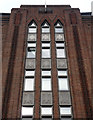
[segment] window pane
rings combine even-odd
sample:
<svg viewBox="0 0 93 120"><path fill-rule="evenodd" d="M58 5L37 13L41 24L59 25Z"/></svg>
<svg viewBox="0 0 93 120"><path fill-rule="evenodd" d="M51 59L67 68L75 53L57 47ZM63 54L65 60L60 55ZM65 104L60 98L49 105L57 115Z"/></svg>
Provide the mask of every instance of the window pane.
<svg viewBox="0 0 93 120"><path fill-rule="evenodd" d="M28 41L36 41L36 34L28 34Z"/></svg>
<svg viewBox="0 0 93 120"><path fill-rule="evenodd" d="M43 71L42 69L42 76L51 76L51 71Z"/></svg>
<svg viewBox="0 0 93 120"><path fill-rule="evenodd" d="M50 41L50 34L42 34L42 41Z"/></svg>
<svg viewBox="0 0 93 120"><path fill-rule="evenodd" d="M52 107L42 107L41 110L41 115L52 115Z"/></svg>
<svg viewBox="0 0 93 120"><path fill-rule="evenodd" d="M57 58L65 58L65 50L63 49L57 49Z"/></svg>
<svg viewBox="0 0 93 120"><path fill-rule="evenodd" d="M43 118L40 120L54 120L51 118Z"/></svg>
<svg viewBox="0 0 93 120"><path fill-rule="evenodd" d="M61 118L61 120L74 120L71 118Z"/></svg>
<svg viewBox="0 0 93 120"><path fill-rule="evenodd" d="M58 27L62 27L62 24L59 22L57 22L56 26Z"/></svg>
<svg viewBox="0 0 93 120"><path fill-rule="evenodd" d="M50 31L50 29L48 28L42 28L42 33L49 33Z"/></svg>
<svg viewBox="0 0 93 120"><path fill-rule="evenodd" d="M50 58L50 49L42 49L42 58Z"/></svg>
<svg viewBox="0 0 93 120"><path fill-rule="evenodd" d="M22 118L22 120L33 120L33 118Z"/></svg>
<svg viewBox="0 0 93 120"><path fill-rule="evenodd" d="M33 23L28 26L30 27L36 27L36 25L33 21Z"/></svg>
<svg viewBox="0 0 93 120"><path fill-rule="evenodd" d="M55 41L64 41L64 34L55 34Z"/></svg>
<svg viewBox="0 0 93 120"><path fill-rule="evenodd" d="M59 84L59 90L68 90L68 79L66 78L58 78Z"/></svg>
<svg viewBox="0 0 93 120"><path fill-rule="evenodd" d="M35 71L25 71L25 76L34 76Z"/></svg>
<svg viewBox="0 0 93 120"><path fill-rule="evenodd" d="M67 76L67 70L58 70L58 76Z"/></svg>
<svg viewBox="0 0 93 120"><path fill-rule="evenodd" d="M35 58L35 56L36 50L29 47L28 50L27 54L27 58Z"/></svg>
<svg viewBox="0 0 93 120"><path fill-rule="evenodd" d="M22 116L28 116L33 115L33 107L22 107Z"/></svg>
<svg viewBox="0 0 93 120"><path fill-rule="evenodd" d="M24 90L27 91L33 91L34 89L34 79L32 78L25 78L25 83Z"/></svg>
<svg viewBox="0 0 93 120"><path fill-rule="evenodd" d="M43 25L43 27L49 27L49 25L46 21Z"/></svg>
<svg viewBox="0 0 93 120"><path fill-rule="evenodd" d="M42 47L50 47L50 43L42 43Z"/></svg>
<svg viewBox="0 0 93 120"><path fill-rule="evenodd" d="M36 47L36 43L28 43L28 47Z"/></svg>
<svg viewBox="0 0 93 120"><path fill-rule="evenodd" d="M36 28L29 28L29 33L36 33Z"/></svg>
<svg viewBox="0 0 93 120"><path fill-rule="evenodd" d="M63 33L63 28L55 28L55 32L58 33Z"/></svg>
<svg viewBox="0 0 93 120"><path fill-rule="evenodd" d="M64 47L64 43L56 43L56 47Z"/></svg>
<svg viewBox="0 0 93 120"><path fill-rule="evenodd" d="M51 89L51 79L49 78L42 78L42 90L45 91L50 91Z"/></svg>
<svg viewBox="0 0 93 120"><path fill-rule="evenodd" d="M60 114L63 115L71 115L71 107L60 107Z"/></svg>

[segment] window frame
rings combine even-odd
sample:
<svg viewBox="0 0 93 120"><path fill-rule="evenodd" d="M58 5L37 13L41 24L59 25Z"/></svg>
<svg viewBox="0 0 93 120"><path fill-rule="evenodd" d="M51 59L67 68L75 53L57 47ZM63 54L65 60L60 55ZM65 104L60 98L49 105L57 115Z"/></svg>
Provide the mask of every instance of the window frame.
<svg viewBox="0 0 93 120"><path fill-rule="evenodd" d="M27 57L25 58L29 58L34 59L36 58L36 48L34 47L35 48L29 47L27 47ZM29 55L32 53L34 56ZM33 50L34 54L32 52ZM30 51L28 50L31 49Z"/></svg>
<svg viewBox="0 0 93 120"><path fill-rule="evenodd" d="M44 77L51 77L51 70L52 69L42 69L41 71L41 76ZM44 72L50 72L49 74L42 74Z"/></svg>
<svg viewBox="0 0 93 120"><path fill-rule="evenodd" d="M22 110L24 108L32 108L33 110L32 109L32 114L31 115L29 114L30 115L26 114L24 115L23 116L22 111L21 109L22 118L30 117L29 118L31 117L32 118L34 114L34 106L22 106ZM30 111L30 110L29 109L29 111Z"/></svg>
<svg viewBox="0 0 93 120"><path fill-rule="evenodd" d="M68 118L66 117L72 117L72 106L59 106L60 113L61 119L63 115L64 117ZM70 108L70 113L63 113L62 115L61 110L62 108L66 108L64 109L69 108Z"/></svg>
<svg viewBox="0 0 93 120"><path fill-rule="evenodd" d="M58 78L59 77L67 77L68 79L68 69L57 69ZM61 74L63 73L59 74L59 71L63 72L64 71L67 73L65 74Z"/></svg>
<svg viewBox="0 0 93 120"><path fill-rule="evenodd" d="M41 54L42 58L43 59L47 59L51 58L51 49L48 47L44 47L46 48L42 48ZM46 57L44 53L43 54L44 50L50 50L45 52L48 53L50 54Z"/></svg>
<svg viewBox="0 0 93 120"><path fill-rule="evenodd" d="M49 92L50 91L51 92L52 91L52 80L51 80L51 77L43 77L41 78L41 90L42 92ZM49 88L46 89L46 88L44 88L44 86L43 87L44 83L43 83L44 79L46 79L50 81L48 84L50 84L50 86L48 86ZM50 80L49 79L50 79Z"/></svg>
<svg viewBox="0 0 93 120"><path fill-rule="evenodd" d="M35 75L35 69L25 69L25 78L28 77L34 77ZM29 72L34 72L30 74L31 73L26 73ZM28 75L27 76L27 74L28 74Z"/></svg>
<svg viewBox="0 0 93 120"><path fill-rule="evenodd" d="M41 26L41 29L42 34L45 33L50 33L50 26L48 22L46 21L45 20ZM49 29L49 31L42 31L44 29ZM45 25L46 23L46 27Z"/></svg>
<svg viewBox="0 0 93 120"><path fill-rule="evenodd" d="M24 92L33 92L35 89L35 78L26 78L25 76L24 83ZM31 84L32 85L31 88L28 89L26 86L28 86L26 84L28 83L25 81L29 80L30 82L30 79L34 81L31 81L30 85Z"/></svg>
<svg viewBox="0 0 93 120"><path fill-rule="evenodd" d="M65 47L57 47L56 50L56 57L57 59L62 58L66 59L66 52ZM60 52L62 54L59 56ZM59 49L60 51L59 53L58 51Z"/></svg>
<svg viewBox="0 0 93 120"><path fill-rule="evenodd" d="M42 118L47 117L51 117L51 119L53 115L53 106L41 106L41 110L40 108L41 112L40 111L41 115ZM42 108L51 108L51 112L52 112L51 114L42 114Z"/></svg>
<svg viewBox="0 0 93 120"><path fill-rule="evenodd" d="M69 81L68 81L68 77L58 77L58 89L59 91L69 91ZM62 86L62 84L63 82L60 83L59 81L59 79L61 80L61 79L66 79L66 82L64 82L64 84L66 83L65 87L66 87L65 89L62 88L64 85ZM60 86L61 85L61 87ZM61 88L61 89L60 88Z"/></svg>

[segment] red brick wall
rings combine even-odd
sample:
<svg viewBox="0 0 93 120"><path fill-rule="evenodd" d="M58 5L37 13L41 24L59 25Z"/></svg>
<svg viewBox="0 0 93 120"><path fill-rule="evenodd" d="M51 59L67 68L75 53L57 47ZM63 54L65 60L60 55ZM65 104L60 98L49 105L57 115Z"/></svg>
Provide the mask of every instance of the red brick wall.
<svg viewBox="0 0 93 120"><path fill-rule="evenodd" d="M54 118L58 118L59 117L58 104L57 81L57 71L54 70L56 69L55 50L54 45L55 47L54 36L54 25L55 23L58 19L63 23L65 31L66 49L67 51L68 63L70 82L71 94L72 98L73 114L74 118L91 118L92 109L91 92L91 78L90 80L91 74L91 42L91 26L90 22L89 21L85 22L82 22L82 18L79 9L71 9L70 6L47 6L52 9L53 13L39 13L38 11L40 7L42 8L42 6L20 6L22 7L19 9L12 9L9 24L4 26L3 27L3 59L3 97L4 95L3 102L3 118L20 118L21 114L22 89L23 85L24 72L25 58L25 54L27 35L27 26L33 18L36 22L38 26L37 47L38 51L37 52L37 57L36 76L36 80L35 87L36 85L35 102L35 113L34 117L39 119L39 114L40 110L39 106L40 102L40 86L39 88L40 80L40 54L41 56L40 47L40 27L43 22L45 19L50 23L51 29L52 54L52 70L53 92L54 114ZM6 29L8 30L4 29L8 27L8 29ZM90 26L86 25L90 24Z"/></svg>

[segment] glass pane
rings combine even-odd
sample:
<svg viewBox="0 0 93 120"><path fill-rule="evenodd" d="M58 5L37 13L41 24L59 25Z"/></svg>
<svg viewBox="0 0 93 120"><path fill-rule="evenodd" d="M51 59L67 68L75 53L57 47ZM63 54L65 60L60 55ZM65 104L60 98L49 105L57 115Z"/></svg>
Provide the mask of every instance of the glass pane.
<svg viewBox="0 0 93 120"><path fill-rule="evenodd" d="M43 27L49 27L49 24L47 22L43 24Z"/></svg>
<svg viewBox="0 0 93 120"><path fill-rule="evenodd" d="M55 41L64 41L64 34L55 34Z"/></svg>
<svg viewBox="0 0 93 120"><path fill-rule="evenodd" d="M60 107L60 114L63 115L71 115L71 107Z"/></svg>
<svg viewBox="0 0 93 120"><path fill-rule="evenodd" d="M42 34L42 41L50 41L50 34Z"/></svg>
<svg viewBox="0 0 93 120"><path fill-rule="evenodd" d="M36 47L36 43L28 43L28 47Z"/></svg>
<svg viewBox="0 0 93 120"><path fill-rule="evenodd" d="M36 27L36 24L34 22L30 25L28 26L30 27Z"/></svg>
<svg viewBox="0 0 93 120"><path fill-rule="evenodd" d="M29 28L29 33L36 33L36 28Z"/></svg>
<svg viewBox="0 0 93 120"><path fill-rule="evenodd" d="M65 58L65 49L57 49L57 58Z"/></svg>
<svg viewBox="0 0 93 120"><path fill-rule="evenodd" d="M42 47L50 47L50 43L42 43Z"/></svg>
<svg viewBox="0 0 93 120"><path fill-rule="evenodd" d="M50 49L42 49L42 58L50 58Z"/></svg>
<svg viewBox="0 0 93 120"><path fill-rule="evenodd" d="M64 47L65 46L64 43L56 43L56 47Z"/></svg>
<svg viewBox="0 0 93 120"><path fill-rule="evenodd" d="M28 116L33 115L33 107L22 107L22 116Z"/></svg>
<svg viewBox="0 0 93 120"><path fill-rule="evenodd" d="M36 34L28 34L28 41L36 41Z"/></svg>
<svg viewBox="0 0 93 120"><path fill-rule="evenodd" d="M49 78L42 78L42 90L46 91L50 91L51 89L51 79Z"/></svg>
<svg viewBox="0 0 93 120"><path fill-rule="evenodd" d="M59 90L68 90L69 89L68 86L68 79L66 78L58 78L59 83L58 81L59 85Z"/></svg>
<svg viewBox="0 0 93 120"><path fill-rule="evenodd" d="M50 28L42 28L42 33L49 33L50 32Z"/></svg>
<svg viewBox="0 0 93 120"><path fill-rule="evenodd" d="M67 76L67 70L58 70L58 76Z"/></svg>
<svg viewBox="0 0 93 120"><path fill-rule="evenodd" d="M33 91L34 89L34 79L32 78L25 78L25 83L24 90L27 91Z"/></svg>
<svg viewBox="0 0 93 120"><path fill-rule="evenodd" d="M25 71L25 76L34 76L35 71Z"/></svg>
<svg viewBox="0 0 93 120"><path fill-rule="evenodd" d="M54 120L51 118L43 118L40 120Z"/></svg>
<svg viewBox="0 0 93 120"><path fill-rule="evenodd" d="M56 25L58 27L62 27L61 23L58 22Z"/></svg>
<svg viewBox="0 0 93 120"><path fill-rule="evenodd" d="M52 107L42 107L41 110L41 115L52 115Z"/></svg>
<svg viewBox="0 0 93 120"><path fill-rule="evenodd" d="M43 71L42 69L42 76L51 76L51 71Z"/></svg>
<svg viewBox="0 0 93 120"><path fill-rule="evenodd" d="M28 58L35 58L35 53L36 53L35 49L28 48L27 57Z"/></svg>
<svg viewBox="0 0 93 120"><path fill-rule="evenodd" d="M33 120L33 118L22 118L22 120Z"/></svg>
<svg viewBox="0 0 93 120"><path fill-rule="evenodd" d="M61 118L61 120L74 120L71 118Z"/></svg>
<svg viewBox="0 0 93 120"><path fill-rule="evenodd" d="M63 33L63 28L55 28L55 33Z"/></svg>

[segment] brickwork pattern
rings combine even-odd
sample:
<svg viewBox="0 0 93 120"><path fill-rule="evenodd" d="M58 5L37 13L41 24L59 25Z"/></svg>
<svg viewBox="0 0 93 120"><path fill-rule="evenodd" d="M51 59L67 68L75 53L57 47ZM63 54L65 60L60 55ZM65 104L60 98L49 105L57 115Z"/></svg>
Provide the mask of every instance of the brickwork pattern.
<svg viewBox="0 0 93 120"><path fill-rule="evenodd" d="M70 81L71 95L72 99L73 113L73 117L76 118L91 118L92 116L92 104L91 97L92 99L91 92L92 88L91 87L91 55L91 25L90 21L86 21L82 20L82 17L80 13L79 9L73 9L69 6L47 6L54 12L50 13L39 13L39 9L45 7L43 6L22 6L18 9L12 9L12 11L10 17L9 24L5 23L4 22L3 29L3 82L2 80L3 86L3 118L20 118L21 116L22 93L24 74L25 58L26 50L27 30L27 26L33 18L36 22L38 27L37 46L38 52L37 50L36 57L37 62L36 65L36 81L35 85L36 89L35 94L35 111L34 118L39 118L40 116L40 110L39 106L40 102L40 65L41 47L40 39L41 41L41 25L45 19L50 23L51 29L52 54L52 75L53 91L53 95L54 113L53 114L54 118L59 118L58 102L57 81L57 71L55 71L57 63L56 62L55 48L54 35L54 25L55 23L58 19L63 23L65 32L66 48L68 61L68 65ZM79 42L80 49L78 49L78 43L74 41L76 40L73 33L73 26L76 25L77 27L78 32ZM78 62L80 61L78 55L77 56L77 51L82 53L80 53L82 57L82 62ZM15 29L18 29L17 35L13 35L15 34ZM85 87L86 89L88 94L84 93L84 92ZM81 73L86 76L85 77L84 79L80 73ZM83 71L81 65L83 62ZM87 82L84 84L81 81ZM86 98L89 101L85 101ZM17 20L16 18L17 15ZM89 109L88 107L89 104Z"/></svg>

